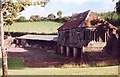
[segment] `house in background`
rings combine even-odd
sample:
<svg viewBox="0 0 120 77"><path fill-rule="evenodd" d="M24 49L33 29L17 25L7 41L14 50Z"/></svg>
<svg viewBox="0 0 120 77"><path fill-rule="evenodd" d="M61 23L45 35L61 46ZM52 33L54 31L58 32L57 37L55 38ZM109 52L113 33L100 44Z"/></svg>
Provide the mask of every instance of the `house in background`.
<svg viewBox="0 0 120 77"><path fill-rule="evenodd" d="M90 10L83 12L72 17L70 21L67 22L60 27L58 29L58 46L59 48L58 53L60 53L68 56L72 56L76 58L77 57L81 58L82 57L82 53L88 50L91 51L100 51L106 46L106 42L107 42L111 34L109 33L115 33L117 28L108 22L104 20L104 19L100 17L95 13Z"/></svg>

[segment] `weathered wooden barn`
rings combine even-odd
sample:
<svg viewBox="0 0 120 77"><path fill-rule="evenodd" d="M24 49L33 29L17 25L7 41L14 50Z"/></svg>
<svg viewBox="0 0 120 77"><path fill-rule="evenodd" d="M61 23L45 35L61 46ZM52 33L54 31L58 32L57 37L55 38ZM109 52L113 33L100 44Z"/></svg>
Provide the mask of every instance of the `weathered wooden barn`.
<svg viewBox="0 0 120 77"><path fill-rule="evenodd" d="M101 51L106 44L107 41L110 36L111 30L114 34L117 28L108 22L104 20L104 19L100 17L95 13L90 10L83 12L72 17L71 20L67 22L60 27L58 29L58 43L59 49L58 53L60 53L68 56L72 56L76 58L77 57L81 58L82 53L88 50L95 51Z"/></svg>

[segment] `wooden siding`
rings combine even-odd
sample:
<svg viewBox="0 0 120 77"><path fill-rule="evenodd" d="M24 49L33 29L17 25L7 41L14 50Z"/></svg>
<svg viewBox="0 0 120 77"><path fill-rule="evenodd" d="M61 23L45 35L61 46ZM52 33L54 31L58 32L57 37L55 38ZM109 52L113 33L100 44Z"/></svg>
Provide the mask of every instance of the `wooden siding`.
<svg viewBox="0 0 120 77"><path fill-rule="evenodd" d="M86 47L87 47L87 46L91 41L98 42L107 42L107 41L109 37L108 38L109 32L110 27L112 29L114 28L113 24L112 26L110 26L111 24L106 21L98 16L93 12L92 11L88 11L87 16L88 17L84 16L83 17L87 17L82 19L84 19L84 21L83 21L78 25L79 24L74 24L74 27L71 27L71 26L70 22L68 22L67 22L68 24L65 23L62 27L62 29L58 29L58 34L59 32L58 39L58 44L65 46L75 47L82 48L83 46ZM92 25L91 22L93 20L101 20L99 21L103 20L104 22L103 23L96 24L97 25ZM79 15L75 17L77 18L76 19L80 17L82 17L82 16L83 15ZM107 22L109 24L106 26L105 26L106 24ZM74 21L70 21L72 22L76 22ZM106 28L109 27L109 29ZM73 19L75 19L74 17ZM105 24L104 21L105 22L106 22ZM73 26L73 24L71 25ZM67 25L67 29L66 27ZM79 22L79 19L78 20Z"/></svg>

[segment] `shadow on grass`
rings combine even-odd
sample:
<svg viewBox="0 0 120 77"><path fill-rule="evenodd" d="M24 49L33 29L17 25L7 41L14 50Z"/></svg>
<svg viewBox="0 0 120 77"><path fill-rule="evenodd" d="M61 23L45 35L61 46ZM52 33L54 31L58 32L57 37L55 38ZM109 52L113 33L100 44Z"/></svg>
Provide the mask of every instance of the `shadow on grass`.
<svg viewBox="0 0 120 77"><path fill-rule="evenodd" d="M90 65L88 66L93 66L91 67L98 66L96 67L103 66L110 66L119 65L120 63L119 64L119 60L117 56L116 54L116 56L111 54L109 54L103 51L101 52L96 52L92 51L94 52L87 52L83 53L84 58L83 56L83 62L85 62L85 63Z"/></svg>
<svg viewBox="0 0 120 77"><path fill-rule="evenodd" d="M70 63L70 60L66 57L61 55L49 53L44 50L42 50L34 48L25 48L24 49L28 51L26 52L8 52L9 57L15 57L16 58L17 57L23 59L21 61L23 62L25 66L30 67L42 68L43 67L59 67L65 64Z"/></svg>
<svg viewBox="0 0 120 77"><path fill-rule="evenodd" d="M113 57L110 55L108 55L102 52L87 52L83 53L82 61L81 59L75 59L72 57L66 57L62 55L49 53L44 50L42 50L34 48L24 48L28 51L26 52L8 52L8 54L9 56L14 58L15 57L20 58L20 61L18 61L18 65L17 69L19 67L23 67L23 65L24 65L28 67L38 67L36 68L51 67L49 68L54 67L63 67L67 68L71 67L69 68L84 67L95 67L102 66L117 65L119 64L117 59ZM10 59L11 68L15 66L16 64L14 65L15 64L12 65L12 64L12 62L14 63L14 61L12 61L11 63L11 61L12 59ZM16 61L19 59L14 59ZM23 61L23 64L22 63Z"/></svg>
<svg viewBox="0 0 120 77"><path fill-rule="evenodd" d="M25 68L25 66L21 58L17 57L8 57L7 61L8 63L8 69L21 69Z"/></svg>

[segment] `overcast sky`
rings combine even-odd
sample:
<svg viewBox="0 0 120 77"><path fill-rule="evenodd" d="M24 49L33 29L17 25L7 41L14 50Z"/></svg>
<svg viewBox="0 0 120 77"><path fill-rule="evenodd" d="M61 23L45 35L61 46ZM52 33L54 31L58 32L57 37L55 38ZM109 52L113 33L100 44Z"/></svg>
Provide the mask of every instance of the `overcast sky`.
<svg viewBox="0 0 120 77"><path fill-rule="evenodd" d="M51 13L52 13L57 16L57 13L60 9L62 12L64 17L65 16L72 15L74 13L78 13L83 12L87 10L91 10L95 12L106 12L113 11L115 6L115 2L112 2L112 0L50 0L50 1L45 7L35 6L31 6L26 8L25 11L24 10L21 14L21 16L24 16L28 18L32 15L37 15L44 16L44 17Z"/></svg>

